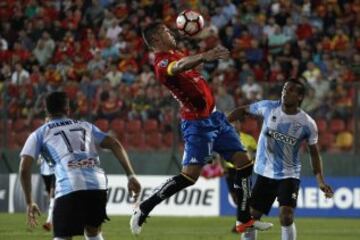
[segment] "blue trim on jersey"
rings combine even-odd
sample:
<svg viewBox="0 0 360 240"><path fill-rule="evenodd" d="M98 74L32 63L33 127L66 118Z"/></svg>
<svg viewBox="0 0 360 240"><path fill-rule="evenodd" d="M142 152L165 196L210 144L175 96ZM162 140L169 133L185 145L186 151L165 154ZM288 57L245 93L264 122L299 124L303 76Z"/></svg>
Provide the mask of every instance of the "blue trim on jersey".
<svg viewBox="0 0 360 240"><path fill-rule="evenodd" d="M281 103L279 100L275 101L269 100L263 100L250 104L249 106L249 110L251 114L263 116L264 118L268 118L267 117L271 111L273 109L281 105Z"/></svg>
<svg viewBox="0 0 360 240"><path fill-rule="evenodd" d="M283 165L284 161L285 154L284 150L285 146L285 143L279 142L274 139L272 140L276 142L275 147L273 167L275 175L279 177L283 177L284 175L283 171L284 169ZM277 127L277 131L284 134L287 134L291 125L291 123L282 123L284 124L279 123Z"/></svg>
<svg viewBox="0 0 360 240"><path fill-rule="evenodd" d="M104 139L104 138L108 136L109 135L103 132L97 127L94 125L92 125L92 135L93 135L95 139L95 143L98 144L100 144Z"/></svg>
<svg viewBox="0 0 360 240"><path fill-rule="evenodd" d="M263 174L265 170L266 164L267 161L269 160L267 156L266 158L266 153L265 153L267 150L265 145L266 143L266 137L262 131L260 134L260 140L258 144L257 154L256 159L256 172L259 174ZM264 129L264 125L263 128L261 129Z"/></svg>
<svg viewBox="0 0 360 240"><path fill-rule="evenodd" d="M63 194L66 193L72 192L73 190L72 186L70 182L68 172L63 166L61 163L61 160L58 154L55 149L50 146L47 146L47 147L52 158L56 163L55 168L56 182L56 186L55 191L56 189L56 195L59 193Z"/></svg>
<svg viewBox="0 0 360 240"><path fill-rule="evenodd" d="M94 173L94 169L92 168L84 168L80 170L85 180L85 182L87 189L100 189L99 181L92 181L90 180L94 180L94 175L95 177L96 173Z"/></svg>
<svg viewBox="0 0 360 240"><path fill-rule="evenodd" d="M42 126L36 130L35 134L36 136L37 141L36 142L36 148L35 156L37 159L41 151L41 147L43 144L43 138L46 127L44 124L43 126Z"/></svg>

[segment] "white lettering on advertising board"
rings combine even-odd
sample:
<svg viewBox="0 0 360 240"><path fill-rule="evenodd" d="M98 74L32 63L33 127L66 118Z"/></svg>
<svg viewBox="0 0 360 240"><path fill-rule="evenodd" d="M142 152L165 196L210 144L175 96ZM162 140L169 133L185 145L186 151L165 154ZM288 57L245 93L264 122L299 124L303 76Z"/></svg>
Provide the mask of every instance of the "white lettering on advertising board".
<svg viewBox="0 0 360 240"><path fill-rule="evenodd" d="M355 188L341 187L336 189L334 193L334 197L329 199L325 197L323 192L319 189L315 187L308 187L304 188L300 188L298 196L297 204L297 208L318 209L329 209L335 207L341 209L349 209L353 208L356 209L360 209L360 188ZM273 207L278 207L278 203L279 202L275 201Z"/></svg>
<svg viewBox="0 0 360 240"><path fill-rule="evenodd" d="M200 178L195 185L185 189L171 197L170 199L165 200L152 211L151 215L185 216L219 216L219 179L207 180ZM109 189L107 211L109 215L116 214L131 215L134 204L133 199L128 195L127 188L127 179L125 176L113 175L108 175L108 181ZM138 179L142 185L142 191L140 195L140 200L143 200L152 195L154 189L171 177L172 176L138 176Z"/></svg>

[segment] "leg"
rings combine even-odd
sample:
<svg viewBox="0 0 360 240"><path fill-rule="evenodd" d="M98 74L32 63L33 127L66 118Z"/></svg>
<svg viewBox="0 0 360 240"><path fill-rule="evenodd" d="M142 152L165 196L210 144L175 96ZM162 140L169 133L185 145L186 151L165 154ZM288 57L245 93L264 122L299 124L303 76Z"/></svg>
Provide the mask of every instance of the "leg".
<svg viewBox="0 0 360 240"><path fill-rule="evenodd" d="M281 206L280 209L280 215L279 215L281 226L281 239L284 240L296 240L296 227L294 221L294 210L292 207L286 206Z"/></svg>
<svg viewBox="0 0 360 240"><path fill-rule="evenodd" d="M234 182L234 186L237 202L238 200L237 209L237 221L243 223L248 222L251 218L249 206L250 193L251 189L251 182L252 166L253 166L252 162L248 157L245 152L237 152L232 156L232 161L236 167L236 170Z"/></svg>
<svg viewBox="0 0 360 240"><path fill-rule="evenodd" d="M101 232L101 226L97 227L87 226L89 225L85 226L84 236L86 240L104 240L104 239Z"/></svg>
<svg viewBox="0 0 360 240"><path fill-rule="evenodd" d="M49 202L48 213L46 221L43 225L43 227L46 231L50 231L52 228L52 224L53 210L55 201L54 197L55 179L55 175L53 174L51 175L42 175L43 180L44 180L46 191L48 194L49 198Z"/></svg>
<svg viewBox="0 0 360 240"><path fill-rule="evenodd" d="M294 209L296 208L297 198L300 181L297 179L291 179L287 179L281 180L279 185L278 192L278 199L280 207L280 211L279 218L281 224L282 240L296 240L296 227L294 221Z"/></svg>
<svg viewBox="0 0 360 240"><path fill-rule="evenodd" d="M66 237L64 238L56 237L52 240L72 240L72 237Z"/></svg>
<svg viewBox="0 0 360 240"><path fill-rule="evenodd" d="M208 136L209 130L203 130L200 126L203 121L184 121L182 125L185 143L185 148L183 158L183 168L180 174L171 178L154 190L153 194L147 199L140 203L139 207L135 208L134 212L130 220L130 227L133 234L140 234L142 225L149 214L155 206L185 188L194 184L200 175L202 166L206 164L206 159L212 155L212 146L211 137Z"/></svg>

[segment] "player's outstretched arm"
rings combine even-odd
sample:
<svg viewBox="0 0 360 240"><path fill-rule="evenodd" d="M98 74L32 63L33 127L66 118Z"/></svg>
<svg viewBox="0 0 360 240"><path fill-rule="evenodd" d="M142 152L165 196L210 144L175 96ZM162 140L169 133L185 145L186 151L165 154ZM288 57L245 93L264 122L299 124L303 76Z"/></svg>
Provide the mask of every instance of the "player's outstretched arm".
<svg viewBox="0 0 360 240"><path fill-rule="evenodd" d="M140 183L138 181L135 176L135 173L126 151L118 140L113 137L109 136L106 136L100 145L103 148L110 149L118 160L122 166L128 178L128 190L131 196L137 199L140 193L141 187Z"/></svg>
<svg viewBox="0 0 360 240"><path fill-rule="evenodd" d="M312 144L314 145L309 145L309 149L311 158L311 164L313 169L314 175L315 175L320 189L324 192L326 197L330 199L333 195L333 191L331 187L325 183L323 172L322 160L320 156L317 144Z"/></svg>
<svg viewBox="0 0 360 240"><path fill-rule="evenodd" d="M230 55L230 53L228 49L220 45L219 45L214 48L205 52L190 56L185 57L177 61L173 62L169 64L168 71L169 75L175 75L177 74L194 68L200 64L204 62L211 61L219 59L227 59Z"/></svg>
<svg viewBox="0 0 360 240"><path fill-rule="evenodd" d="M31 157L26 155L22 155L24 156L21 156L21 160L19 168L20 179L22 188L25 196L25 199L27 207L27 224L32 228L36 226L38 224L36 218L38 216L40 216L40 211L36 203L33 202L31 192L32 192L31 181L31 170L32 162L35 160Z"/></svg>
<svg viewBox="0 0 360 240"><path fill-rule="evenodd" d="M238 120L242 120L246 115L250 115L251 114L249 109L249 105L244 105L246 106L241 106L233 110L228 114L227 118L229 122L233 122Z"/></svg>

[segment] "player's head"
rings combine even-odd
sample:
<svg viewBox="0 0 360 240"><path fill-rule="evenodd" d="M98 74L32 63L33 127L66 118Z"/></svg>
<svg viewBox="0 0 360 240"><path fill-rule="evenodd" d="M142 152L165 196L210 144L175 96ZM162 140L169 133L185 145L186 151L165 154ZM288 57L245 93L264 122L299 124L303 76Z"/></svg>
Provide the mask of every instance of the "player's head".
<svg viewBox="0 0 360 240"><path fill-rule="evenodd" d="M176 41L171 31L167 26L160 22L156 22L149 25L142 31L143 38L148 47L154 50L167 50L172 49L176 47Z"/></svg>
<svg viewBox="0 0 360 240"><path fill-rule="evenodd" d="M282 103L289 107L294 106L300 106L305 96L305 85L299 80L295 79L291 79L284 84L282 91L282 95L281 97Z"/></svg>
<svg viewBox="0 0 360 240"><path fill-rule="evenodd" d="M52 92L46 96L46 110L50 117L60 117L66 115L68 115L69 111L69 100L65 92L57 91L56 92Z"/></svg>

